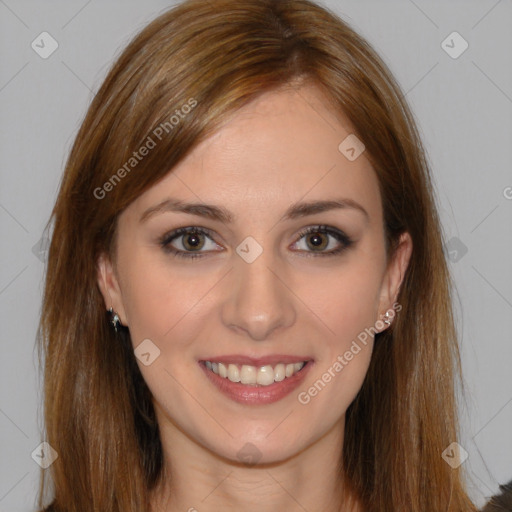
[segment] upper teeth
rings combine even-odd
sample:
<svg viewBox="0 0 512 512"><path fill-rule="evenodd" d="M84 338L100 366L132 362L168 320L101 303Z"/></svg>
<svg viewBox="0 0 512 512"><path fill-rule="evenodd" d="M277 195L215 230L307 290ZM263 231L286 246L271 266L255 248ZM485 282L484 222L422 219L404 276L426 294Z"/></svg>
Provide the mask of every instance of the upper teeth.
<svg viewBox="0 0 512 512"><path fill-rule="evenodd" d="M206 367L216 374L233 382L240 382L243 384L267 386L275 382L279 382L297 373L305 364L305 362L294 363L286 364L280 363L274 366L268 365L258 367L247 365L240 366L233 364L228 364L206 361Z"/></svg>

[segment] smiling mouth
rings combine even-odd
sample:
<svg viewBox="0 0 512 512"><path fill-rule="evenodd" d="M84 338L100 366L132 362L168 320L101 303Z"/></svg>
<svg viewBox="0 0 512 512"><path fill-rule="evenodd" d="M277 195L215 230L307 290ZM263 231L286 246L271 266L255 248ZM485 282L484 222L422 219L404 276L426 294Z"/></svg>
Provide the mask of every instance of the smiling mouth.
<svg viewBox="0 0 512 512"><path fill-rule="evenodd" d="M284 381L292 377L301 371L307 365L308 361L292 363L278 363L274 365L265 365L261 366L243 365L228 363L205 361L200 362L211 372L234 383L238 383L249 386L269 386L275 383Z"/></svg>

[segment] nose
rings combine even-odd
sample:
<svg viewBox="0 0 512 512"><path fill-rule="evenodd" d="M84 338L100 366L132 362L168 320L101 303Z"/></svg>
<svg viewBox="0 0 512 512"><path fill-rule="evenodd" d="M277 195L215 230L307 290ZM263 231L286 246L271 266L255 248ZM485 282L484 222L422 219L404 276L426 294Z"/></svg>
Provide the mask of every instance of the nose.
<svg viewBox="0 0 512 512"><path fill-rule="evenodd" d="M262 341L271 338L273 331L289 327L296 321L296 309L294 305L294 295L287 285L284 270L272 256L271 251L264 251L253 263L248 263L236 255L234 267L230 273L229 282L226 282L226 299L223 305L221 314L224 325L233 330L240 332L256 341Z"/></svg>

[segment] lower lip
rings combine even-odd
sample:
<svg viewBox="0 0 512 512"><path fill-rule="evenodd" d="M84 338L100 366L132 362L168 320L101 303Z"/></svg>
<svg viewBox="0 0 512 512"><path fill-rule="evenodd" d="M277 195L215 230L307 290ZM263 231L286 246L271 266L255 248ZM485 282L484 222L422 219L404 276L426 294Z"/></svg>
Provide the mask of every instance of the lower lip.
<svg viewBox="0 0 512 512"><path fill-rule="evenodd" d="M290 377L286 378L280 382L275 382L267 386L257 386L235 383L226 378L221 377L207 368L204 363L199 363L209 380L225 395L232 400L241 404L256 405L261 405L273 403L282 399L291 393L301 384L313 363L309 360L306 365L297 373Z"/></svg>

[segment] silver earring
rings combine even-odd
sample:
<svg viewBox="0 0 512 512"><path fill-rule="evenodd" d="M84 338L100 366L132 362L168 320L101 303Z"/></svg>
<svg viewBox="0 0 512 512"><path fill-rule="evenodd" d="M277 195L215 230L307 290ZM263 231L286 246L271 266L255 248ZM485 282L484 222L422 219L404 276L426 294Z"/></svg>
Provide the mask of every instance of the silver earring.
<svg viewBox="0 0 512 512"><path fill-rule="evenodd" d="M391 325L391 320L389 319L390 317L389 312L386 312L384 316L384 320L383 320L386 325L389 326Z"/></svg>
<svg viewBox="0 0 512 512"><path fill-rule="evenodd" d="M118 332L119 328L121 325L120 318L116 312L115 313L112 307L107 311L109 312L111 317L110 322L116 332Z"/></svg>

